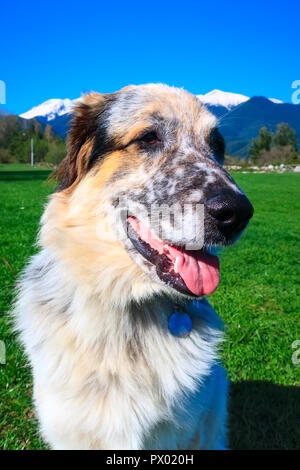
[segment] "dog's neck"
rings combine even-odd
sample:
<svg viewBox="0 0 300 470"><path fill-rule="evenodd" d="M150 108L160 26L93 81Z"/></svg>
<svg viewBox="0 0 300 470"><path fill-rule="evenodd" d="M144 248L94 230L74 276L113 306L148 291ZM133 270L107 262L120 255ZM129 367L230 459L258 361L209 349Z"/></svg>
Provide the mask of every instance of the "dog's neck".
<svg viewBox="0 0 300 470"><path fill-rule="evenodd" d="M82 283L80 279L73 276L68 276L65 265L52 260L50 253L44 249L40 254L40 263L43 267L38 272L40 286L38 291L44 293L43 304L47 305L47 298L57 297L57 307L65 306L63 311L54 312L67 324L79 342L87 348L112 348L119 354L123 354L135 344L141 350L147 347L147 341L170 342L174 341L179 343L181 348L184 344L186 338L176 338L169 331L169 320L177 304L192 318L193 328L191 334L191 338L196 335L206 338L208 334L214 336L217 342L220 340L221 321L205 299L200 302L194 302L176 294L172 295L165 291L150 292L147 296L136 298L132 295L134 291L128 288L125 281L114 279L113 286L104 282L102 287ZM126 301L124 301L124 293L121 288L126 288ZM131 293L131 298L127 293ZM119 292L115 290L119 288Z"/></svg>

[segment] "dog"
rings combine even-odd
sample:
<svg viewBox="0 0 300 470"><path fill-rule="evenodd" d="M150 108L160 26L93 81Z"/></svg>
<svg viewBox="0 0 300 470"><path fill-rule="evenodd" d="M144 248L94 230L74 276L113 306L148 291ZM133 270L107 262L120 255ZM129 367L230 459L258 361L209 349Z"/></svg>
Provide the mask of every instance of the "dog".
<svg viewBox="0 0 300 470"><path fill-rule="evenodd" d="M59 185L48 201L42 218L38 241L41 250L30 261L22 276L14 311L18 331L31 365L34 382L34 402L43 439L54 449L226 449L228 383L225 372L218 360L218 347L223 338L222 322L205 297L216 289L219 281L219 267L215 247L230 245L238 239L253 215L253 207L243 192L223 168L224 141L218 130L218 121L195 96L184 90L160 84L128 86L115 93L107 94L89 93L81 99L74 110L68 138L67 155L57 170ZM180 217L160 217L160 234L147 218L152 207L160 208L164 205L181 210L183 206L193 208L185 219L190 229L195 226L198 230L182 230Z"/></svg>

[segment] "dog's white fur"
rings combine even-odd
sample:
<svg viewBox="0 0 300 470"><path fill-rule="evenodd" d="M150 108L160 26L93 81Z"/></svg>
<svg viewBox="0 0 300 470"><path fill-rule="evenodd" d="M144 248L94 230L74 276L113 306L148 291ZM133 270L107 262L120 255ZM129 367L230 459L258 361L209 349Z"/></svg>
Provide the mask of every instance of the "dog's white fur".
<svg viewBox="0 0 300 470"><path fill-rule="evenodd" d="M100 222L108 219L98 211L105 198L105 188L102 192L95 183L95 173L84 177L71 195L65 196L64 191L53 194L44 213L40 238L41 252L33 257L23 275L20 292L15 307L16 324L31 364L34 380L34 399L43 438L54 449L220 449L226 448L226 419L227 381L224 370L217 362L217 348L223 337L222 322L206 300L202 298L200 307L170 288L152 280L134 263L121 245L110 241L110 226L104 223L99 233ZM178 299L192 318L193 328L188 338L181 339L172 335L168 328L168 320Z"/></svg>
<svg viewBox="0 0 300 470"><path fill-rule="evenodd" d="M46 249L34 257L24 276L20 300L16 308L19 328L22 332L22 340L30 359L35 379L34 390L34 399L44 438L55 449L223 449L226 445L226 408L227 382L223 368L216 362L216 349L222 337L222 326L219 318L205 299L201 301L201 310L189 302L187 310L193 320L193 330L188 338L180 339L170 334L166 326L174 305L167 297L151 303L151 309L157 320L150 325L138 325L135 331L131 329L126 307L110 305L105 299L99 302L88 290L68 274L63 263L53 259L53 255ZM32 270L41 271L41 279L32 278ZM127 347L132 340L132 350ZM46 305L41 307L44 298Z"/></svg>

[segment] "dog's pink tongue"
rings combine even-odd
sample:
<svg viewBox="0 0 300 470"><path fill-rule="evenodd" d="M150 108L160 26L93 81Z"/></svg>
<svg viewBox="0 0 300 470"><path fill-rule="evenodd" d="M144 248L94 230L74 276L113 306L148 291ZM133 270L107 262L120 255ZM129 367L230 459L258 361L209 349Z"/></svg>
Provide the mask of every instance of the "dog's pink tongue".
<svg viewBox="0 0 300 470"><path fill-rule="evenodd" d="M190 291L197 296L208 295L215 291L219 283L219 261L216 256L210 255L203 250L195 251L183 251L171 245L165 243L154 235L151 230L133 217L129 217L128 221L139 236L143 240L149 244L161 254L164 253L172 262L173 268L181 277Z"/></svg>
<svg viewBox="0 0 300 470"><path fill-rule="evenodd" d="M176 268L189 290L197 296L204 295L208 295L212 293L217 289L219 282L219 261L217 257L209 254L202 250L192 252L186 251L182 252L173 246L169 246L169 250L173 258L177 259Z"/></svg>

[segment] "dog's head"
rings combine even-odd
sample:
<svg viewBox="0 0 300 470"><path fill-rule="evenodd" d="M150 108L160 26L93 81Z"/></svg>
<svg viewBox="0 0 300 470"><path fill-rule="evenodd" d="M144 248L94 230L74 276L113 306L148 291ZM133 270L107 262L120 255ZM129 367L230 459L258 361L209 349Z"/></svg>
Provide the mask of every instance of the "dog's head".
<svg viewBox="0 0 300 470"><path fill-rule="evenodd" d="M218 285L218 259L209 252L211 247L232 244L245 228L253 213L253 208L244 194L222 167L224 155L224 141L217 128L217 120L196 97L183 90L155 84L140 86L130 86L116 93L104 95L94 93L87 96L76 106L68 139L68 154L58 170L60 184L45 217L44 244L54 244L75 265L85 266L85 276L97 271L96 262L99 266L98 282L105 284L123 276L128 286L146 282L155 291L160 289L198 296L211 293ZM49 219L54 226L49 236Z"/></svg>

